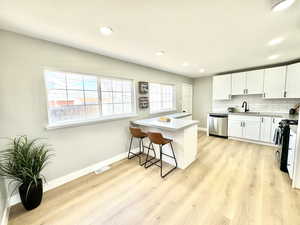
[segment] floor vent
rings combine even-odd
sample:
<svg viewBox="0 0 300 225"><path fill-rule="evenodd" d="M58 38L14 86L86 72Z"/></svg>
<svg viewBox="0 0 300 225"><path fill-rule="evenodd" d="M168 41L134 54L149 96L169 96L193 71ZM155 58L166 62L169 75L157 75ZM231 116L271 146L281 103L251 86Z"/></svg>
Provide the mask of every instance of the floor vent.
<svg viewBox="0 0 300 225"><path fill-rule="evenodd" d="M110 166L106 166L104 167L103 167L94 171L95 174L100 174L112 168Z"/></svg>

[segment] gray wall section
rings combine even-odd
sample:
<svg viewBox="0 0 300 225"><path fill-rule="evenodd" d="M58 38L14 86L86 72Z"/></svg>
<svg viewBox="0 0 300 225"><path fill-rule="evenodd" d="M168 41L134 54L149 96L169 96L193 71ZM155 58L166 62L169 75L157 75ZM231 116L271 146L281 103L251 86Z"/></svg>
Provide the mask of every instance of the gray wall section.
<svg viewBox="0 0 300 225"><path fill-rule="evenodd" d="M176 94L177 110L181 110L181 86L183 82L192 83L192 79L185 77L129 63L76 49L67 47L49 42L27 37L13 33L0 30L0 74L1 78L0 87L0 137L8 137L18 135L26 134L32 137L40 137L45 138L55 151L55 156L44 172L48 181L65 175L114 156L126 151L129 140L128 129L129 121L136 118L118 120L98 123L77 127L67 128L52 130L46 130L47 120L47 108L46 95L43 74L44 68L52 68L60 70L119 77L134 79L136 81L148 81L168 83L176 85ZM148 112L138 112L140 117L148 116ZM5 142L0 140L0 148L3 148Z"/></svg>
<svg viewBox="0 0 300 225"><path fill-rule="evenodd" d="M211 111L212 107L212 77L199 77L201 78L194 79L193 88L193 119L201 121L199 123L199 127L204 128L208 127L207 126L207 114Z"/></svg>

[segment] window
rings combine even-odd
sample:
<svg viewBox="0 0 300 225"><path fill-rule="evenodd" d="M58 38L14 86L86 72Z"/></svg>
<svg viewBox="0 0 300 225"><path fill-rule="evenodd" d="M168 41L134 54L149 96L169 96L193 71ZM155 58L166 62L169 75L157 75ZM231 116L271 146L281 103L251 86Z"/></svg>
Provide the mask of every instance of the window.
<svg viewBox="0 0 300 225"><path fill-rule="evenodd" d="M174 86L172 85L167 85L156 83L150 83L149 86L149 95L150 109L150 113L161 112L167 111L171 111L175 109L175 101Z"/></svg>
<svg viewBox="0 0 300 225"><path fill-rule="evenodd" d="M133 82L130 80L103 78L99 78L96 76L62 72L50 71L45 71L45 75L48 97L48 109L49 125L53 125L57 124L102 119L106 117L133 113L134 109L133 98Z"/></svg>

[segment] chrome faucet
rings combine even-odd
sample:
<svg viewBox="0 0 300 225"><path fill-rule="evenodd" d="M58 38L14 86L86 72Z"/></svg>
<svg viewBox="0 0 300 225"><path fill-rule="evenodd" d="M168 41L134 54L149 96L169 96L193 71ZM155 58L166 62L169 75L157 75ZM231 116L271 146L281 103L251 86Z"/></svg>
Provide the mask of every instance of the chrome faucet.
<svg viewBox="0 0 300 225"><path fill-rule="evenodd" d="M248 105L246 101L245 100L242 104L242 108L244 108L245 106L244 112L248 112L249 110Z"/></svg>

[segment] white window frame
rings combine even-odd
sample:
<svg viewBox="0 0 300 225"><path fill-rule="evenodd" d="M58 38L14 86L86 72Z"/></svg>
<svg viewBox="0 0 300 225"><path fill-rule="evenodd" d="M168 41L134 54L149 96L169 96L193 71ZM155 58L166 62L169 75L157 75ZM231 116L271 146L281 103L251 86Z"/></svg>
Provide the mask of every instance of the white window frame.
<svg viewBox="0 0 300 225"><path fill-rule="evenodd" d="M175 111L177 110L176 99L176 85L167 83L151 82L149 82L149 108L150 114L155 114L169 112ZM163 103L162 98L163 98L162 91L162 87L165 86L171 86L172 88L172 108L167 109L163 109L163 107L162 106L160 110L151 110L151 102L152 102L150 98L150 92L151 84L161 85L161 101L159 102Z"/></svg>
<svg viewBox="0 0 300 225"><path fill-rule="evenodd" d="M46 127L47 130L49 130L68 127L74 127L99 122L110 121L128 118L135 117L137 116L136 109L136 100L135 85L135 81L132 79L118 77L98 75L86 73L75 72L65 71L57 69L46 69L42 72L44 72L44 77L46 96L47 113L48 117L48 123ZM48 102L48 91L46 73L48 71L53 72L57 72L69 74L76 74L84 76L92 76L97 78L97 84L98 100L99 110L100 116L96 118L90 119L77 120L67 121L52 123L50 121L50 113L49 109L50 109ZM131 94L131 100L132 112L130 113L126 113L111 115L103 116L102 113L102 109L101 88L101 79L119 80L124 81L130 81L132 85Z"/></svg>

